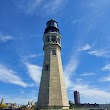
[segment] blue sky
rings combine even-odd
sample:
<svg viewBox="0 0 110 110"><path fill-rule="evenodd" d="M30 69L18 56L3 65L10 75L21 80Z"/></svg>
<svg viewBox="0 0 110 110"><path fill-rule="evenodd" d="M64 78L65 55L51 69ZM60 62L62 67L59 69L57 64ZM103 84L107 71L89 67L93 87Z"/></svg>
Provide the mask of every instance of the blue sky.
<svg viewBox="0 0 110 110"><path fill-rule="evenodd" d="M37 97L38 93L40 79L44 54L42 49L43 47L43 43L42 39L45 27L46 27L46 22L52 18L58 22L61 35L62 35L62 50L61 52L64 71L69 100L74 101L73 92L74 90L78 90L80 93L81 103L110 103L110 29L110 0L49 0L0 0L0 99L4 98L5 102L10 102L14 103L15 102L21 104L27 104L28 101L37 101Z"/></svg>

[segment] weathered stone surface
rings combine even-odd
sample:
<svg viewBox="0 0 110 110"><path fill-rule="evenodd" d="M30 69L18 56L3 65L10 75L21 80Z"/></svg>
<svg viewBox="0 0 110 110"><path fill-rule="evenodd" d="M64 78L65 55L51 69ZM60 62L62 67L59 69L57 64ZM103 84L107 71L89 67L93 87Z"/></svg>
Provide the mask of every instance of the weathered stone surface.
<svg viewBox="0 0 110 110"><path fill-rule="evenodd" d="M37 105L42 108L45 107L47 108L52 107L54 108L55 107L68 108L69 104L68 106L68 100L66 91L66 87L65 84L63 71L61 58L60 51L61 47L60 45L56 43L51 43L51 42L48 44L44 45L44 49L43 47L45 53L44 57L44 61L43 66L41 79L39 93L38 97L38 101ZM52 55L52 50L56 50L56 55ZM48 70L45 70L45 65L48 65ZM58 33L54 33L54 34L54 35L58 36L59 35ZM52 35L53 33L48 33L50 34L48 35ZM45 39L45 34L44 37Z"/></svg>

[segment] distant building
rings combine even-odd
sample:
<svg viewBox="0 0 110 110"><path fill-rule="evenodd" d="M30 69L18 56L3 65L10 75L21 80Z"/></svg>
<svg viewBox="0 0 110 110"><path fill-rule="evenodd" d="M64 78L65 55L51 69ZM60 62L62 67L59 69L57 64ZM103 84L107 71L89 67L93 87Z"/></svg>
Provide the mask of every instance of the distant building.
<svg viewBox="0 0 110 110"><path fill-rule="evenodd" d="M31 108L31 107L35 105L36 104L32 101L31 103L29 100L27 107Z"/></svg>
<svg viewBox="0 0 110 110"><path fill-rule="evenodd" d="M34 106L35 104L34 100L33 102L32 100L31 105Z"/></svg>
<svg viewBox="0 0 110 110"><path fill-rule="evenodd" d="M4 99L2 97L1 104L4 104Z"/></svg>
<svg viewBox="0 0 110 110"><path fill-rule="evenodd" d="M31 108L32 106L30 101L28 101L28 103L27 107Z"/></svg>
<svg viewBox="0 0 110 110"><path fill-rule="evenodd" d="M74 101L75 105L81 104L80 103L80 95L78 91L74 91Z"/></svg>
<svg viewBox="0 0 110 110"><path fill-rule="evenodd" d="M18 105L15 103L6 103L8 109L13 109L18 108Z"/></svg>

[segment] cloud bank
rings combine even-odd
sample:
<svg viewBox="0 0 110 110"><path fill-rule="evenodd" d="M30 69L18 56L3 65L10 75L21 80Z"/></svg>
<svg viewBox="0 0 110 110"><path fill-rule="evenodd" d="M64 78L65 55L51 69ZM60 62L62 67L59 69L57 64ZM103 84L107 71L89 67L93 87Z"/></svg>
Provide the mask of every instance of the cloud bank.
<svg viewBox="0 0 110 110"><path fill-rule="evenodd" d="M15 72L11 69L10 69L5 66L1 64L0 65L0 81L8 83L10 83L18 85L24 87L33 86L31 85L26 83L18 76L16 72Z"/></svg>

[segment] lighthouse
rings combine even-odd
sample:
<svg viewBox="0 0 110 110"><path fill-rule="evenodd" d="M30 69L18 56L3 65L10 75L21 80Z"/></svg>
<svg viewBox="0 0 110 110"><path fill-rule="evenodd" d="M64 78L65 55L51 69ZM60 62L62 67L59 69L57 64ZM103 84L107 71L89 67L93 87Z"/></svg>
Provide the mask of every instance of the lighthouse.
<svg viewBox="0 0 110 110"><path fill-rule="evenodd" d="M41 78L39 91L37 105L40 108L55 108L64 109L69 108L67 93L65 83L63 70L61 56L60 52L61 50L61 39L62 37L59 31L58 24L56 21L51 19L46 23L46 27L44 32L43 39L44 44L43 48L44 52L44 59L43 63L42 72Z"/></svg>

